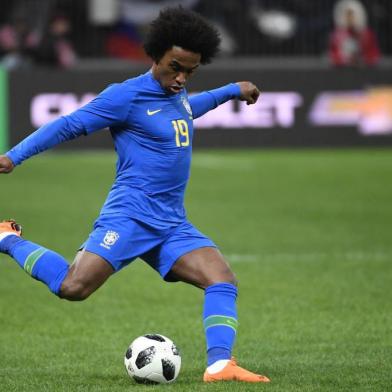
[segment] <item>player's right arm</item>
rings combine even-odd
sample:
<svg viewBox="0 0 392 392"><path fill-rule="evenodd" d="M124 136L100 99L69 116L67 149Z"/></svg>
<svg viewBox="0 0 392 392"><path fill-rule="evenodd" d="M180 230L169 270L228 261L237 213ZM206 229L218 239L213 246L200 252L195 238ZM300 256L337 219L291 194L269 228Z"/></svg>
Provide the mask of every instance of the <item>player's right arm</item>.
<svg viewBox="0 0 392 392"><path fill-rule="evenodd" d="M109 87L88 104L77 110L69 115L61 117L43 126L23 140L4 155L0 155L0 173L8 173L12 171L14 167L32 156L49 149L61 143L93 132L108 127L112 127L124 123L127 117L129 110L129 103L132 99L132 93L127 90L125 84L117 84Z"/></svg>

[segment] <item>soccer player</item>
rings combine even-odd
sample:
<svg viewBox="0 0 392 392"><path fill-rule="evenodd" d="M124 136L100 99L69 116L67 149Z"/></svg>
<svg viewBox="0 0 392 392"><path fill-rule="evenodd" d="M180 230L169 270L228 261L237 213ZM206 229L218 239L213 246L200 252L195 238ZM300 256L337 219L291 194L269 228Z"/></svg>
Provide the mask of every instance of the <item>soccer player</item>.
<svg viewBox="0 0 392 392"><path fill-rule="evenodd" d="M208 64L219 49L220 40L216 29L197 14L179 7L165 9L152 23L144 45L146 53L153 59L152 68L146 73L118 84L111 85L85 106L40 128L0 158L0 173L8 173L27 159L62 142L109 127L118 156L116 178L91 234L81 246L72 265L55 252L21 237L22 227L13 220L0 222L0 251L9 255L31 276L47 285L50 291L61 298L69 300L84 300L98 288L112 275L139 257L152 266L166 281L183 281L203 289L205 293L203 317L207 344L208 364L203 378L205 382L228 380L251 382L269 382L268 378L239 367L231 356L238 323L236 308L237 289L235 276L214 243L187 221L183 204L184 192L188 181L192 152L193 120L229 100L237 98L253 105L260 95L258 88L250 82L231 83L220 88L188 97L184 85L200 64Z"/></svg>

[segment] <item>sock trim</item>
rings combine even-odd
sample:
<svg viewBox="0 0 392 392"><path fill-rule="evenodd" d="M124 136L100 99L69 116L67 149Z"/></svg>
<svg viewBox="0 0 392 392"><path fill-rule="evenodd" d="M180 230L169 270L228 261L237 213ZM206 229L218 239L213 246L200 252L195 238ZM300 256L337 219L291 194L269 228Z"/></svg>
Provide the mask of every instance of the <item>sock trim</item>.
<svg viewBox="0 0 392 392"><path fill-rule="evenodd" d="M229 363L230 359L219 359L212 364L207 367L207 372L210 374L215 374L223 370L226 366Z"/></svg>
<svg viewBox="0 0 392 392"><path fill-rule="evenodd" d="M236 334L236 332L238 327L238 320L235 318L230 316L218 315L211 315L204 319L204 326L205 330L206 330L211 327L218 326L224 326L232 328Z"/></svg>
<svg viewBox="0 0 392 392"><path fill-rule="evenodd" d="M47 252L47 249L43 248L39 248L37 249L28 255L24 264L24 270L30 275L32 275L32 271L34 267L34 266L38 260L43 254Z"/></svg>
<svg viewBox="0 0 392 392"><path fill-rule="evenodd" d="M4 232L0 233L0 241L1 241L5 238L11 235L18 236L15 232Z"/></svg>

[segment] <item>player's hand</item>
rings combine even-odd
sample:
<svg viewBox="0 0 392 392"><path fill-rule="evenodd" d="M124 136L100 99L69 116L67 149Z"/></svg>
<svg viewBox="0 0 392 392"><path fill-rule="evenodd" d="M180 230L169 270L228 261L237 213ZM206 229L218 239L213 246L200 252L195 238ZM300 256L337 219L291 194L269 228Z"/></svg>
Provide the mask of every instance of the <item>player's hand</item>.
<svg viewBox="0 0 392 392"><path fill-rule="evenodd" d="M0 173L9 173L14 169L14 165L12 161L5 155L0 155Z"/></svg>
<svg viewBox="0 0 392 392"><path fill-rule="evenodd" d="M256 103L260 95L260 92L258 88L252 83L247 81L242 81L244 82L237 82L240 88L241 92L239 99L243 101L246 101L248 105Z"/></svg>

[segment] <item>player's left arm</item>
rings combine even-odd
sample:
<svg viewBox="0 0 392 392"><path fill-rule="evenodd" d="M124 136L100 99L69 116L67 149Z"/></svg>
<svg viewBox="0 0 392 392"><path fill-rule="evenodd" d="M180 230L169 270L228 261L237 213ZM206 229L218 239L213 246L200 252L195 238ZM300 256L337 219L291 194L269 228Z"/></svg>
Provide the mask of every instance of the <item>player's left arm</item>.
<svg viewBox="0 0 392 392"><path fill-rule="evenodd" d="M241 93L239 97L238 98L242 101L246 101L248 105L256 103L260 95L260 90L252 82L246 81L242 81L244 82L237 82L237 85L239 85Z"/></svg>
<svg viewBox="0 0 392 392"><path fill-rule="evenodd" d="M194 95L189 97L189 102L192 109L193 117L195 119L203 115L209 111L226 102L229 100L237 98L250 104L256 103L260 93L259 89L252 83L248 81L241 81L243 82L231 83L219 88Z"/></svg>

